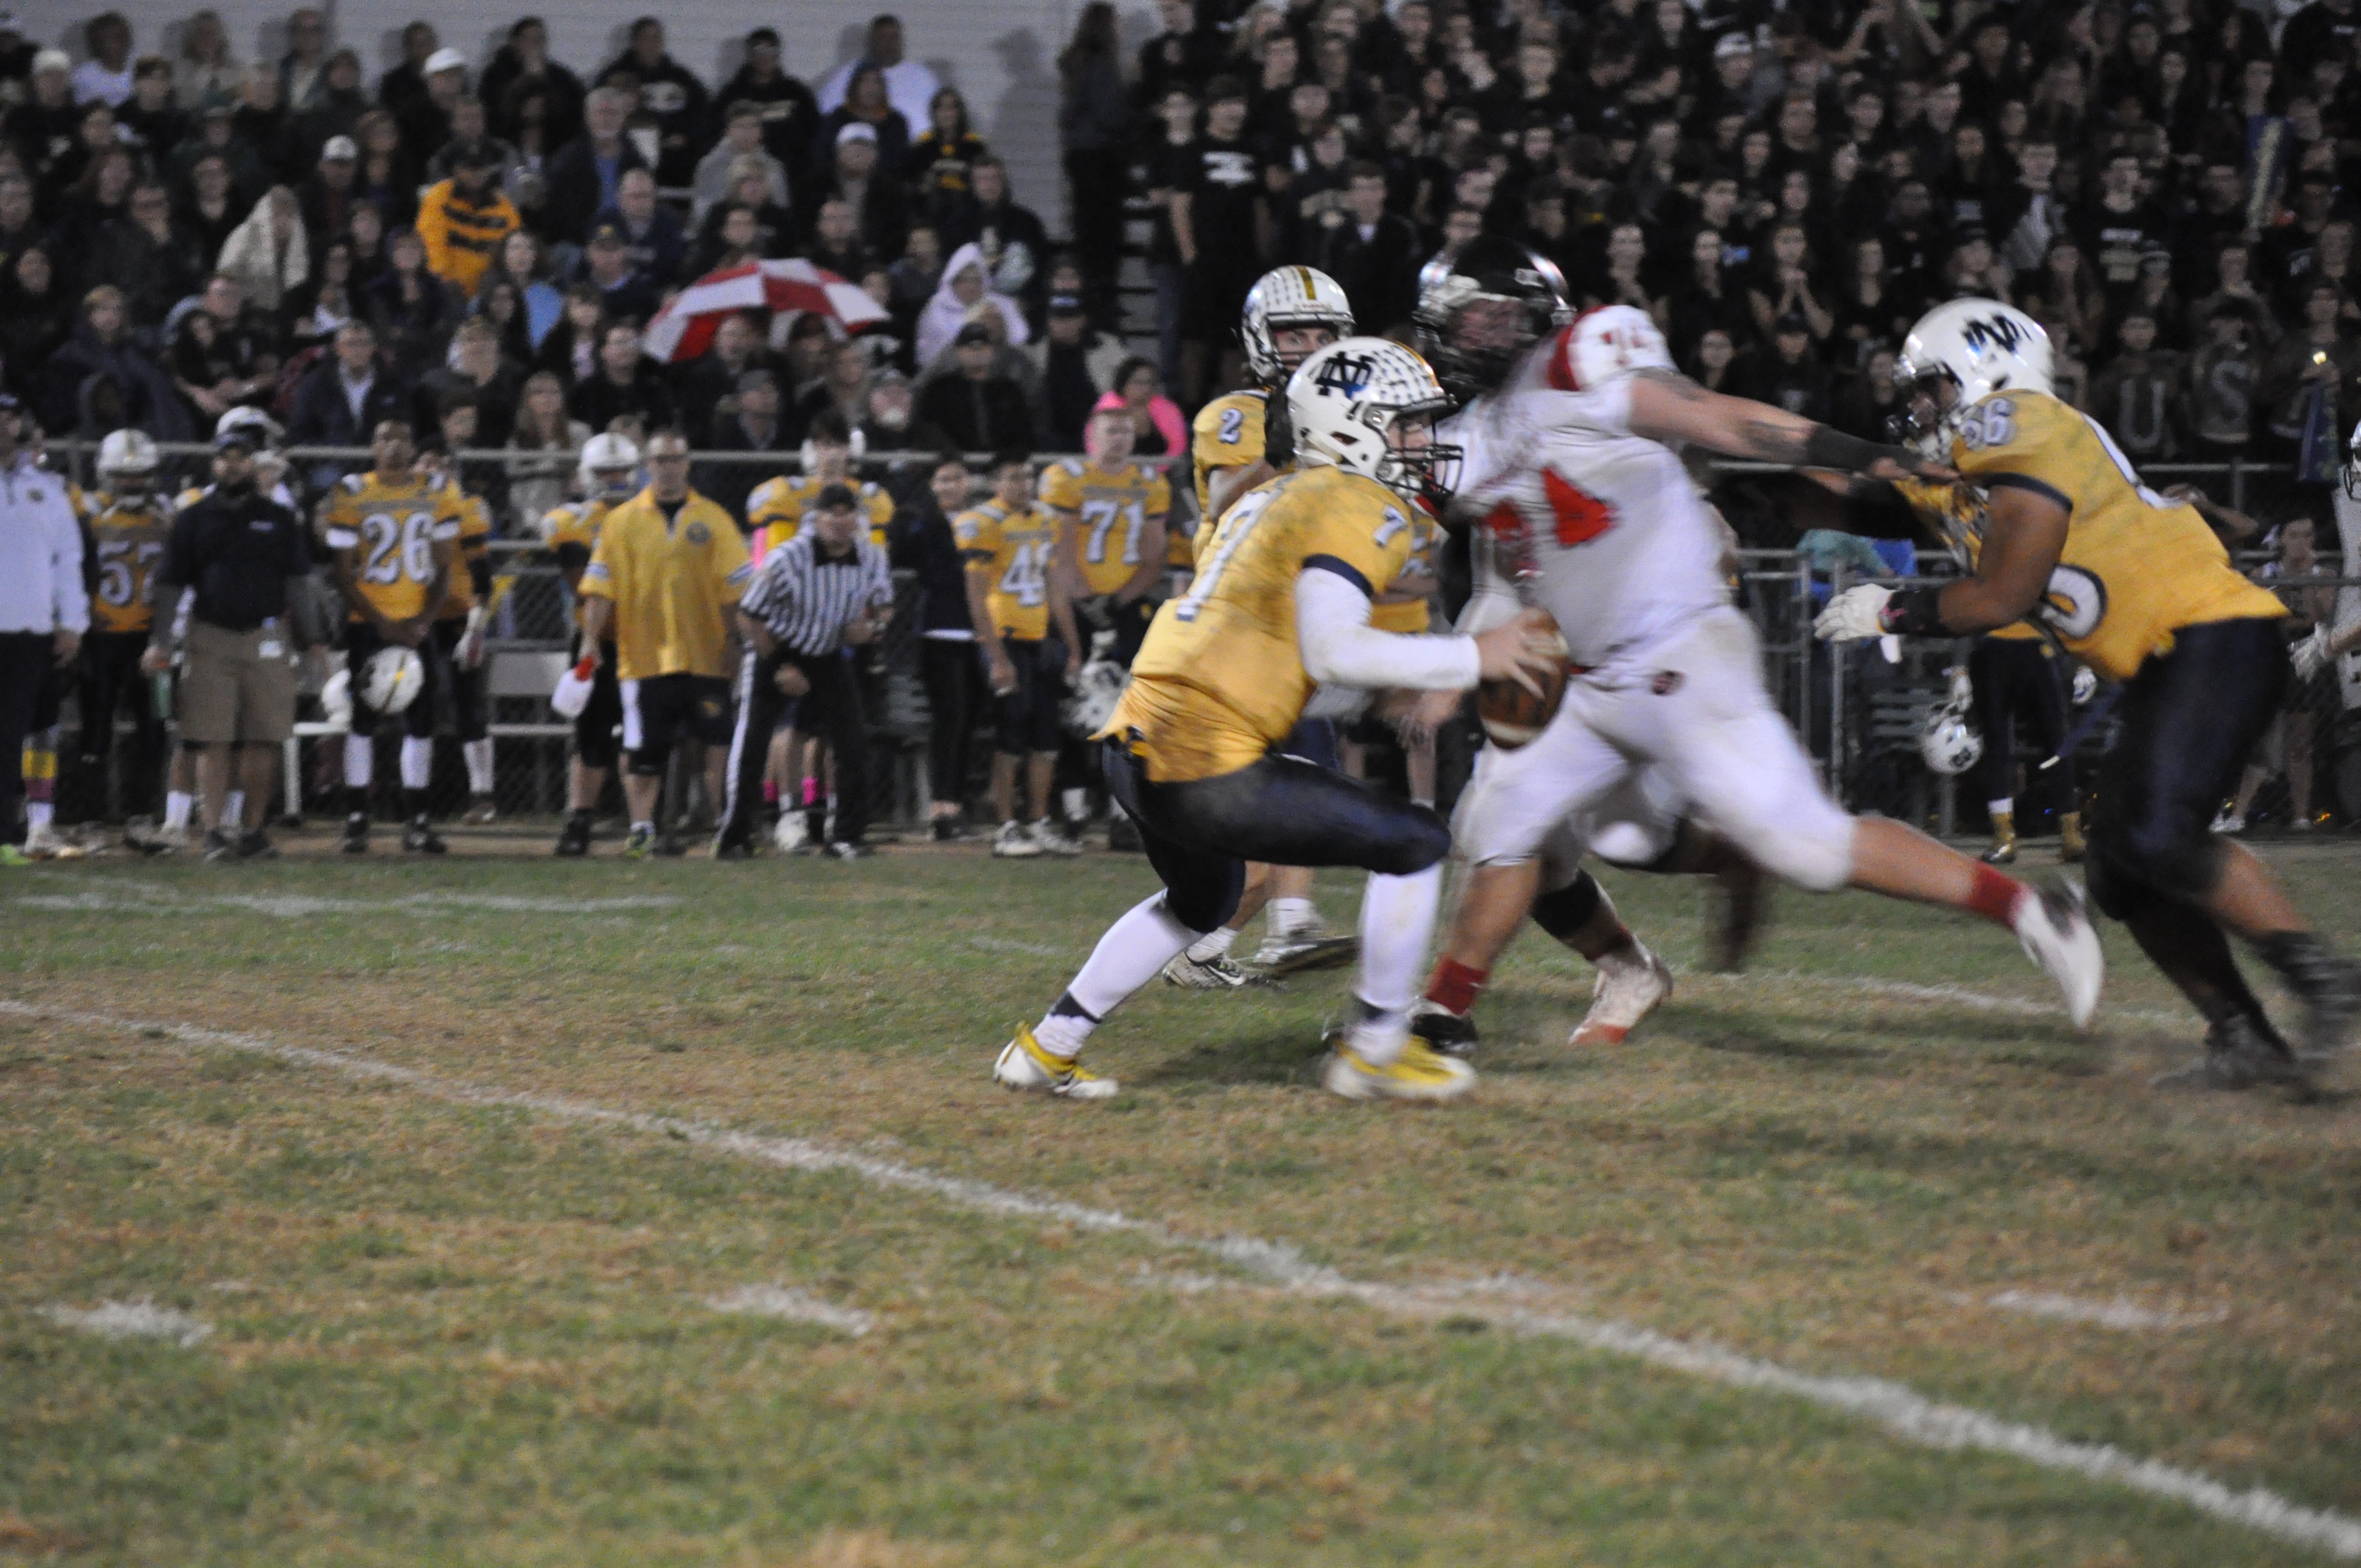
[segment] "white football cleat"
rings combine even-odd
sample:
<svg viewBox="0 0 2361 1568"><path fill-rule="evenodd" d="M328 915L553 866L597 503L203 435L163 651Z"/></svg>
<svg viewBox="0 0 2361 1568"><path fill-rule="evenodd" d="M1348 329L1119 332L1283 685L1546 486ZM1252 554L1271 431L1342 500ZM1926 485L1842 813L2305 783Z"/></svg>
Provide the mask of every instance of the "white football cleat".
<svg viewBox="0 0 2361 1568"><path fill-rule="evenodd" d="M1357 935L1334 935L1321 923L1317 921L1290 933L1268 932L1253 960L1257 968L1273 978L1301 972L1348 966L1357 958L1359 949Z"/></svg>
<svg viewBox="0 0 2361 1568"><path fill-rule="evenodd" d="M1437 1053L1416 1036L1410 1037L1397 1058L1383 1066L1372 1064L1353 1049L1345 1036L1338 1036L1323 1069L1323 1084L1328 1091L1346 1099L1438 1102L1457 1099L1474 1087L1477 1075L1466 1062Z"/></svg>
<svg viewBox="0 0 2361 1568"><path fill-rule="evenodd" d="M1012 819L1003 823L996 831L992 843L991 853L994 858L1034 858L1044 852L1041 845L1026 825Z"/></svg>
<svg viewBox="0 0 2361 1568"><path fill-rule="evenodd" d="M1185 949L1169 961L1160 972L1166 983L1182 989L1222 991L1237 989L1248 983L1251 977L1224 955L1202 961L1192 959Z"/></svg>
<svg viewBox="0 0 2361 1568"><path fill-rule="evenodd" d="M1054 817L1045 817L1032 825L1030 830L1031 840L1041 852L1059 857L1079 856L1084 852L1084 845L1067 833Z"/></svg>
<svg viewBox="0 0 2361 1568"><path fill-rule="evenodd" d="M81 845L67 839L49 822L29 828L22 848L25 854L33 859L82 859L84 852Z"/></svg>
<svg viewBox="0 0 2361 1568"><path fill-rule="evenodd" d="M802 846L807 835L808 826L805 813L800 809L788 809L782 812L773 834L774 847L783 853L791 853Z"/></svg>
<svg viewBox="0 0 2361 1568"><path fill-rule="evenodd" d="M1661 958L1633 938L1634 956L1610 953L1598 960L1593 1002L1585 1018L1569 1037L1570 1047L1618 1045L1625 1041L1631 1031L1673 992L1673 974Z"/></svg>
<svg viewBox="0 0 2361 1568"><path fill-rule="evenodd" d="M2103 981L2104 962L2100 941L2088 916L2081 885L2065 881L2028 889L2031 895L2021 901L2012 927L2026 954L2059 985L2070 1020L2077 1029L2086 1029L2096 1010Z"/></svg>
<svg viewBox="0 0 2361 1568"><path fill-rule="evenodd" d="M1019 1025L1016 1035L1000 1054L993 1070L994 1081L1011 1089L1080 1100L1098 1100L1115 1097L1118 1090L1117 1081L1093 1074L1071 1058L1061 1058L1041 1048L1030 1026Z"/></svg>

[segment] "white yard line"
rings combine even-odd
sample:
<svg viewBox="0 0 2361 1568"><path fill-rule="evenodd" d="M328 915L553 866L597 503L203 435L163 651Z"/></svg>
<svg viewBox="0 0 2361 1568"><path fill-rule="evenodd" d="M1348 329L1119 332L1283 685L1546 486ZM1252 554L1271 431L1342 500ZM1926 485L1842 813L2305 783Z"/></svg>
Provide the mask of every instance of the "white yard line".
<svg viewBox="0 0 2361 1568"><path fill-rule="evenodd" d="M2121 1297L2106 1301L2056 1293L2008 1288L1982 1298L1957 1295L1953 1299L2030 1316L2082 1323L2125 1332L2147 1332L2213 1325L2227 1321L2229 1314L2225 1308L2203 1311L2182 1311L2145 1308Z"/></svg>
<svg viewBox="0 0 2361 1568"><path fill-rule="evenodd" d="M126 1302L103 1300L98 1307L85 1310L56 1305L35 1309L37 1314L58 1324L110 1338L148 1338L166 1340L186 1348L196 1345L213 1333L211 1325L177 1310L155 1305L150 1298Z"/></svg>
<svg viewBox="0 0 2361 1568"><path fill-rule="evenodd" d="M829 1327L856 1338L866 1334L875 1324L873 1313L832 1304L801 1291L771 1285L744 1287L726 1294L707 1299L704 1305L718 1312L754 1315Z"/></svg>
<svg viewBox="0 0 2361 1568"><path fill-rule="evenodd" d="M324 914L397 913L433 915L453 910L580 915L607 915L670 908L685 902L680 896L658 894L598 898L572 898L456 892L430 892L381 900L302 894L188 894L167 884L127 879L94 879L46 873L39 880L75 891L26 894L6 901L15 906L46 911L182 916L212 909L234 909L287 919L303 919Z"/></svg>
<svg viewBox="0 0 2361 1568"><path fill-rule="evenodd" d="M804 1139L759 1135L700 1122L615 1109L566 1097L498 1089L339 1051L289 1045L249 1034L98 1014L0 998L0 1014L161 1036L192 1047L258 1054L362 1080L395 1084L445 1102L523 1110L569 1124L605 1126L659 1136L785 1169L849 1175L881 1189L926 1196L971 1211L1135 1236L1158 1245L1213 1257L1249 1275L1304 1296L1348 1299L1406 1318L1475 1317L1509 1332L1563 1340L1732 1387L1773 1391L1858 1417L1906 1442L1938 1450L1990 1452L2180 1503L2223 1520L2347 1559L2361 1559L2361 1520L2301 1506L2263 1488L2236 1491L2202 1473L2140 1457L2111 1445L2076 1442L1974 1409L1934 1400L1890 1379L1806 1373L1706 1342L1683 1340L1616 1321L1521 1308L1513 1299L1525 1288L1511 1277L1475 1281L1470 1288L1399 1287L1356 1279L1310 1260L1292 1245L1245 1236L1202 1237L1156 1220L1017 1191Z"/></svg>

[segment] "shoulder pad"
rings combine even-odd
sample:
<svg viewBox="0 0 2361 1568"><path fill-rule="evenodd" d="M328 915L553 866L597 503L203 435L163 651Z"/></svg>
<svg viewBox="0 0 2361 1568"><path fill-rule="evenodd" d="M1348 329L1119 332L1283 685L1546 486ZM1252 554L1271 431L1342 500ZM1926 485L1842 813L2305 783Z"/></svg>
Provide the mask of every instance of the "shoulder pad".
<svg viewBox="0 0 2361 1568"><path fill-rule="evenodd" d="M1060 459L1058 466L1078 479L1082 476L1084 468L1084 460L1079 457L1069 456Z"/></svg>
<svg viewBox="0 0 2361 1568"><path fill-rule="evenodd" d="M367 476L360 474L349 474L343 477L338 482L340 488L349 494L357 495L362 493L367 487Z"/></svg>

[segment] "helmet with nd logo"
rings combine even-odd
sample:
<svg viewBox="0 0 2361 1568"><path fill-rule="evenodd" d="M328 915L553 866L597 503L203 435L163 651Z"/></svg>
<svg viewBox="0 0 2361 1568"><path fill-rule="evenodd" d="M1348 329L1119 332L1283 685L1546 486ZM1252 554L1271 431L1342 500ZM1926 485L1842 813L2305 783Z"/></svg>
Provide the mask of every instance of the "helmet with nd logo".
<svg viewBox="0 0 2361 1568"><path fill-rule="evenodd" d="M1439 510L1457 478L1462 450L1433 444L1432 422L1452 408L1432 368L1415 350L1385 339L1353 336L1323 349L1303 362L1289 381L1287 398L1298 463L1307 466L1332 466L1378 481L1407 499L1424 499Z"/></svg>

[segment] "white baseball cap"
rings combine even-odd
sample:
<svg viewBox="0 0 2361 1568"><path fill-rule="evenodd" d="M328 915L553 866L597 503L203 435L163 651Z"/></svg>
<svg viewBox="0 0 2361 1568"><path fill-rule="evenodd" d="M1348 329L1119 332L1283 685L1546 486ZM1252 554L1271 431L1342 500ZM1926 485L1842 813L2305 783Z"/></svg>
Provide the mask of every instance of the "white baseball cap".
<svg viewBox="0 0 2361 1568"><path fill-rule="evenodd" d="M71 57L63 49L53 48L40 49L35 56L32 67L33 74L54 71L71 73L72 67Z"/></svg>
<svg viewBox="0 0 2361 1568"><path fill-rule="evenodd" d="M466 71L467 62L465 55L456 48L446 46L438 49L426 60L422 73L431 75L452 70Z"/></svg>
<svg viewBox="0 0 2361 1568"><path fill-rule="evenodd" d="M353 137L342 134L329 137L324 144L321 154L322 160L357 161L357 147Z"/></svg>

